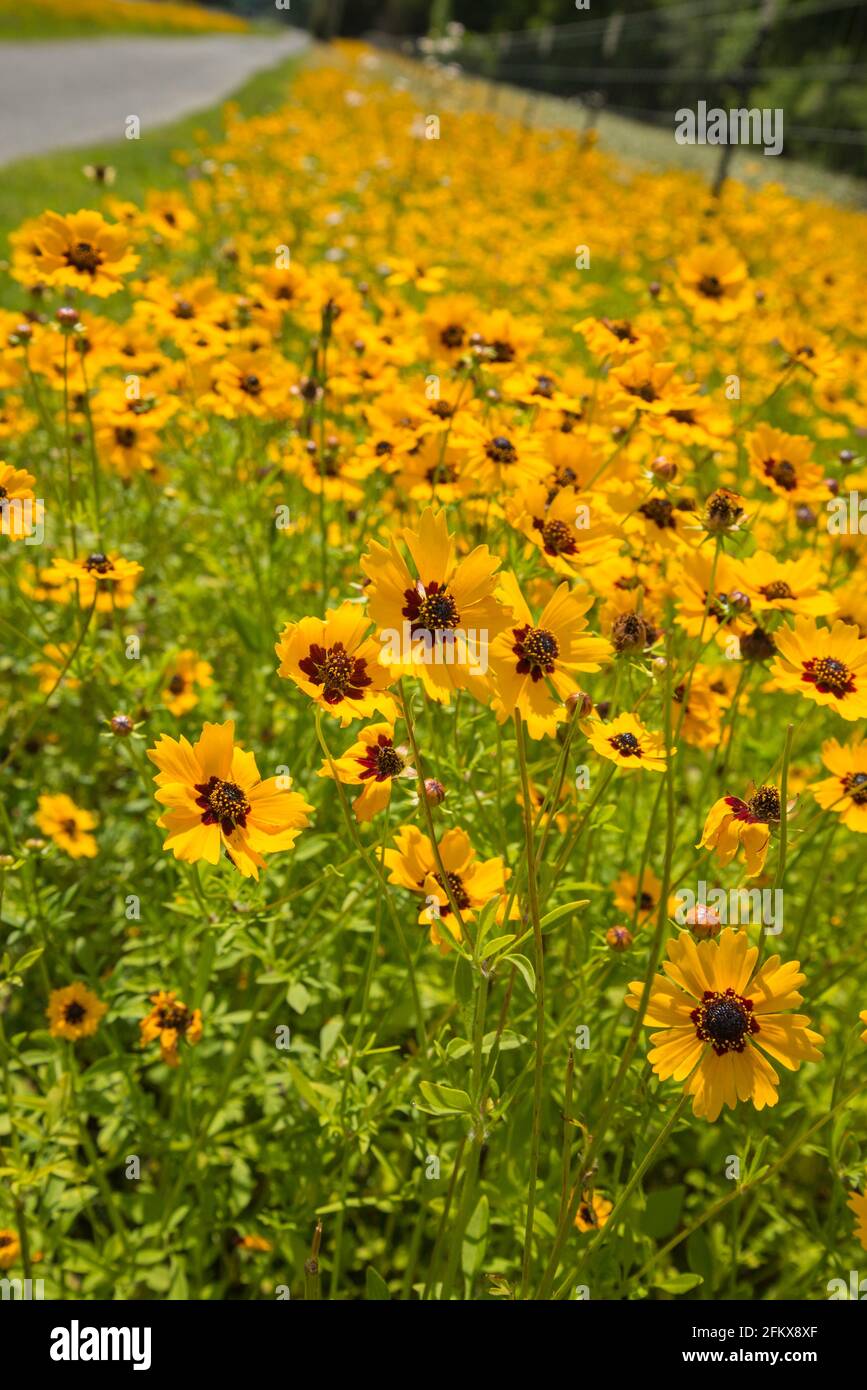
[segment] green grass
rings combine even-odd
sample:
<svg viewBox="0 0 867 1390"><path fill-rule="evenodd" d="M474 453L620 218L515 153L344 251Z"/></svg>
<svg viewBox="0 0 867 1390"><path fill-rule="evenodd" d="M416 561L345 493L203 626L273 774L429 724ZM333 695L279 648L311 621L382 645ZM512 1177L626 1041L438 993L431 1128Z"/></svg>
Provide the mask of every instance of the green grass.
<svg viewBox="0 0 867 1390"><path fill-rule="evenodd" d="M3 168L0 178L0 255L7 254L7 235L24 221L48 208L63 213L96 203L103 194L82 173L86 164L110 164L118 171L112 194L140 203L148 189L177 187L185 184L184 169L172 158L175 151L193 146L195 135L203 131L210 142L219 136L222 130L224 101L169 125L152 129L138 140L123 140L22 159ZM246 115L260 114L285 99L289 83L303 60L299 55L255 75L229 97ZM4 287L3 299L16 289L8 281Z"/></svg>
<svg viewBox="0 0 867 1390"><path fill-rule="evenodd" d="M192 23L186 27L175 18L160 16L160 5L146 0L136 6L124 5L114 9L111 3L104 3L98 13L87 13L74 4L67 7L59 0L49 4L42 0L26 0L25 5L12 0L0 0L0 40L33 41L89 37L108 34L119 36L136 35L185 37L215 32L241 32L233 29L220 28L220 20L239 18L220 11L201 9L202 21L201 28ZM189 8L193 14L196 8L192 3Z"/></svg>

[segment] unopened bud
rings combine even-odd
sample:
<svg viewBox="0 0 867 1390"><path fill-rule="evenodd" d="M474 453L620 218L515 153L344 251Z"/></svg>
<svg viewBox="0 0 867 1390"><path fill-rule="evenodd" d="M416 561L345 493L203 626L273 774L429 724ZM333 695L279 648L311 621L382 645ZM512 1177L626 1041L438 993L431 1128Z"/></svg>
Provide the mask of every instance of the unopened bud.
<svg viewBox="0 0 867 1390"><path fill-rule="evenodd" d="M586 718L592 713L593 707L592 697L580 689L570 693L566 698L565 703L568 709L574 712L576 718Z"/></svg>
<svg viewBox="0 0 867 1390"><path fill-rule="evenodd" d="M424 780L424 792L426 800L431 804L438 805L442 803L446 796L446 789L442 783L436 779L429 778Z"/></svg>
<svg viewBox="0 0 867 1390"><path fill-rule="evenodd" d="M694 936L699 939L715 936L718 932L721 920L717 911L705 905L698 904L687 911L685 920Z"/></svg>
<svg viewBox="0 0 867 1390"><path fill-rule="evenodd" d="M663 455L660 455L651 462L650 469L651 473L656 477L664 481L671 481L676 477L678 469L676 464L670 459Z"/></svg>
<svg viewBox="0 0 867 1390"><path fill-rule="evenodd" d="M609 947L614 951L619 952L627 950L632 945L633 939L632 933L624 926L620 925L616 925L609 928L606 933L606 941Z"/></svg>

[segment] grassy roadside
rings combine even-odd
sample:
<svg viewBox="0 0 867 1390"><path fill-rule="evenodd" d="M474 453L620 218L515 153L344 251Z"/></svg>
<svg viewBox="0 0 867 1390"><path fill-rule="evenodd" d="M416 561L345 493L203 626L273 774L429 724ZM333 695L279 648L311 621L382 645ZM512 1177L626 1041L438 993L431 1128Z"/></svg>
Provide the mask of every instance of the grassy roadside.
<svg viewBox="0 0 867 1390"><path fill-rule="evenodd" d="M0 256L7 254L7 234L25 220L48 208L65 213L92 204L102 193L83 174L84 165L112 165L116 170L116 181L111 191L121 198L141 201L149 187L172 188L184 183L184 171L172 157L176 150L193 147L194 137L202 131L210 140L220 136L225 101L174 123L147 131L139 140L123 140L24 159L4 167L0 173ZM247 115L259 114L285 100L290 81L305 59L299 54L255 75L228 98Z"/></svg>
<svg viewBox="0 0 867 1390"><path fill-rule="evenodd" d="M149 0L24 0L0 0L0 40L51 40L102 35L186 36L219 32L250 32L250 25L236 16L192 4L176 3L157 4Z"/></svg>

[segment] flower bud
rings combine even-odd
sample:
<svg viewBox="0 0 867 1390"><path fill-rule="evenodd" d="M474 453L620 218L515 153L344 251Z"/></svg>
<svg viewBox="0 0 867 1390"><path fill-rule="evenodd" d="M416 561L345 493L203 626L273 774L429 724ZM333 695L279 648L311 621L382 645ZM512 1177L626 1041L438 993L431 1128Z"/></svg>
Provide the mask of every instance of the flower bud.
<svg viewBox="0 0 867 1390"><path fill-rule="evenodd" d="M586 718L592 713L593 707L592 697L580 689L569 694L566 698L565 702L567 709L574 712L576 718Z"/></svg>
<svg viewBox="0 0 867 1390"><path fill-rule="evenodd" d="M688 910L686 914L686 922L696 939L703 939L718 935L721 920L719 914L714 909L700 903Z"/></svg>
<svg viewBox="0 0 867 1390"><path fill-rule="evenodd" d="M621 952L627 950L632 945L633 939L632 933L624 926L620 925L616 925L609 928L606 933L606 942L611 949L616 952Z"/></svg>
<svg viewBox="0 0 867 1390"><path fill-rule="evenodd" d="M651 473L656 477L664 481L673 481L677 474L677 465L663 454L653 459L650 466Z"/></svg>
<svg viewBox="0 0 867 1390"><path fill-rule="evenodd" d="M134 722L127 714L117 714L110 720L110 726L112 731L116 736L123 737L129 736L134 731Z"/></svg>
<svg viewBox="0 0 867 1390"><path fill-rule="evenodd" d="M428 778L424 780L423 788L425 797L428 803L434 805L438 805L442 803L446 796L446 789L442 783L434 778Z"/></svg>

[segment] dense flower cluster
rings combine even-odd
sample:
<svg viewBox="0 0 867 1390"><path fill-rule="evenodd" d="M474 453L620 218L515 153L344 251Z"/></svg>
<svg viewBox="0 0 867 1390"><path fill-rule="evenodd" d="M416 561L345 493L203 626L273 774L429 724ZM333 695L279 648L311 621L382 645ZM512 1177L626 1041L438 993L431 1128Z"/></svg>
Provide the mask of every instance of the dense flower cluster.
<svg viewBox="0 0 867 1390"><path fill-rule="evenodd" d="M306 1041L283 1076L341 1148L351 1120L366 1156L374 1122L362 1099L361 1054L411 1051L393 1104L471 1127L467 1153L489 1144L488 1168L520 1164L523 1255L503 1239L497 1268L524 1294L550 1295L567 1236L613 1241L628 1176L606 1149L610 1125L640 1132L675 1081L712 1123L725 1111L799 1101L798 1081L780 1081L805 1063L812 1087L838 1111L841 1033L852 1032L866 991L856 892L831 909L814 886L824 862L836 862L845 885L867 828L867 594L860 531L836 526L834 504L866 486L867 339L859 316L867 224L863 215L733 183L715 201L693 176L623 171L589 139L464 109L469 90L348 48L303 74L287 107L243 121L230 108L223 141L183 153L184 186L125 201L121 181L96 206L26 221L11 237L7 307L0 311L0 464L7 629L12 629L6 739L8 852L38 866L36 896L23 894L20 935L41 931L38 875L60 884L65 856L88 865L77 884L83 913L104 913L113 878L148 912L44 962L54 985L63 969L91 982L64 984L44 1000L54 1038L83 1045L111 1028L137 1067L218 1065L222 1038L237 1037L227 1088L250 1051L249 1090L263 1096L266 1034L286 997L302 1017L317 990L322 1046ZM769 957L760 919L723 924L715 911L675 926L676 889L715 874L733 888L786 891L786 928ZM431 1252L449 1297L463 1231ZM472 1159L460 1170L464 1222L476 1211ZM593 1039L587 1081L571 1090L588 1023ZM515 1122L524 1139L498 1159L498 1128ZM308 1193L312 1209L333 1199L335 1178ZM641 1026L656 1028L640 1084ZM569 1180L560 1200L562 1108ZM373 1086L384 1097L390 1065L380 1057ZM829 859L834 833L849 837L844 859Z"/></svg>

